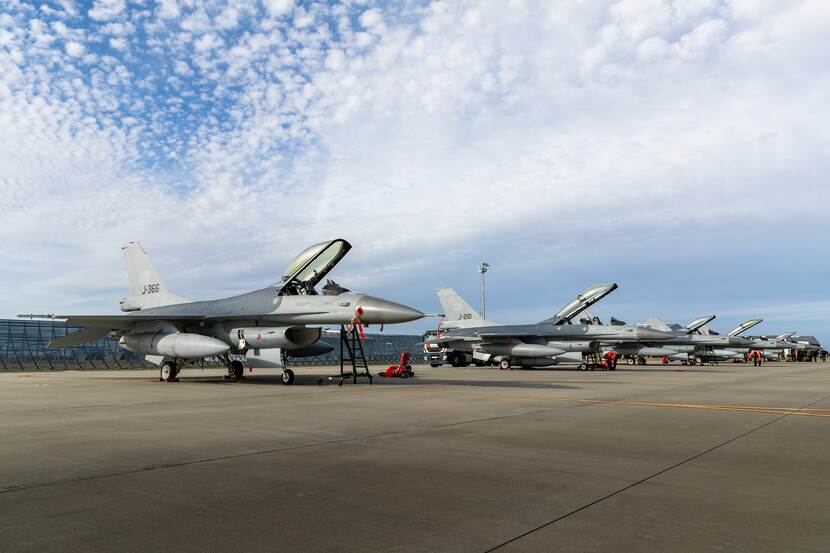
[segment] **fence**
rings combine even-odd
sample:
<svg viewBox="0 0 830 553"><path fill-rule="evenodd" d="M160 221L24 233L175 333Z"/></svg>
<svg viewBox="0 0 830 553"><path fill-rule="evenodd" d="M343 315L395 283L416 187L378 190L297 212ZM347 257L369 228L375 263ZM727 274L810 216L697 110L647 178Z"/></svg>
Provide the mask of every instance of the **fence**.
<svg viewBox="0 0 830 553"><path fill-rule="evenodd" d="M47 349L46 344L52 339L80 330L82 327L70 326L60 321L44 320L0 319L0 371L83 369L84 370L132 369L150 366L141 355L122 349L110 336L93 343L57 349ZM384 364L396 361L402 351L407 350L413 353L412 361L416 363L422 362L421 348L415 345L421 340L420 336L388 334L367 334L364 349L368 362L374 364ZM318 365L339 363L339 336L324 336L321 340L333 346L333 351L325 355L305 358L292 358L290 362L295 365Z"/></svg>

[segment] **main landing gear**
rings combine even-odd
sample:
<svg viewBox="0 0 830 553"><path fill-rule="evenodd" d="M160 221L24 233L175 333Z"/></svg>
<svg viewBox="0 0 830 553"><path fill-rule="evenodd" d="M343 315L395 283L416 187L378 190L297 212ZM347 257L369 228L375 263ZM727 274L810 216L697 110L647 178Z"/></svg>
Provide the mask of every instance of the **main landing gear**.
<svg viewBox="0 0 830 553"><path fill-rule="evenodd" d="M244 379L244 365L239 359L231 359L227 353L222 356L222 358L228 370L228 374L223 378L236 382L240 381Z"/></svg>
<svg viewBox="0 0 830 553"><path fill-rule="evenodd" d="M178 368L175 360L164 360L160 368L159 380L163 382L174 382L178 381L177 374L178 376Z"/></svg>
<svg viewBox="0 0 830 553"><path fill-rule="evenodd" d="M281 378L284 385L290 385L294 383L295 377L294 373L291 369L287 367L287 356L284 350L282 350L281 355L282 371Z"/></svg>
<svg viewBox="0 0 830 553"><path fill-rule="evenodd" d="M499 368L502 370L510 370L512 366L511 362L509 358L506 358L501 360L499 364Z"/></svg>
<svg viewBox="0 0 830 553"><path fill-rule="evenodd" d="M242 362L238 360L232 360L228 365L228 379L235 381L241 381L244 377L244 366Z"/></svg>

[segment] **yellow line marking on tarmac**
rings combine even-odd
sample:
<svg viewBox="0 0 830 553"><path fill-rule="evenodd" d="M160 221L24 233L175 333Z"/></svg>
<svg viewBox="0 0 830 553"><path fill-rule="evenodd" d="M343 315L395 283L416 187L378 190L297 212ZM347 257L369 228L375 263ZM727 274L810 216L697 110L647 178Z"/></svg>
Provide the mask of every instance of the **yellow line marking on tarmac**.
<svg viewBox="0 0 830 553"><path fill-rule="evenodd" d="M437 395L441 394L459 396L477 397L491 399L514 399L536 401L556 401L589 404L603 404L637 406L672 408L678 408L744 412L778 414L785 414L816 417L830 417L830 410L792 407L768 407L710 404L674 403L639 401L592 399L564 397L500 394L485 394L472 392L450 391L441 391L429 390L430 395Z"/></svg>

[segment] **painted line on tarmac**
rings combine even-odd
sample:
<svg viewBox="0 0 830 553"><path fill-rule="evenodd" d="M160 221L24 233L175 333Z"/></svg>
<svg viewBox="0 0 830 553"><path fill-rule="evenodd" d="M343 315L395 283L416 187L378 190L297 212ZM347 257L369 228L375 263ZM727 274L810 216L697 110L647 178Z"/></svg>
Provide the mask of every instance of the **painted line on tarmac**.
<svg viewBox="0 0 830 553"><path fill-rule="evenodd" d="M474 392L448 391L437 391L430 390L428 395L435 398L439 395L476 397L490 399L501 399L539 401L555 401L588 404L602 404L636 406L709 410L758 413L790 415L816 417L830 417L830 410L792 407L773 407L711 404L676 403L621 400L612 400L543 396L504 394L485 394ZM427 396L427 390L422 393Z"/></svg>
<svg viewBox="0 0 830 553"><path fill-rule="evenodd" d="M729 439L719 444L691 456L641 479L561 515L509 539L484 551L484 553L491 553L521 540L541 530L551 527L560 521L570 517L629 490L693 461L780 421L792 415L799 414L795 412L787 412L758 426ZM798 410L803 412L812 406L830 398L830 395L809 403Z"/></svg>

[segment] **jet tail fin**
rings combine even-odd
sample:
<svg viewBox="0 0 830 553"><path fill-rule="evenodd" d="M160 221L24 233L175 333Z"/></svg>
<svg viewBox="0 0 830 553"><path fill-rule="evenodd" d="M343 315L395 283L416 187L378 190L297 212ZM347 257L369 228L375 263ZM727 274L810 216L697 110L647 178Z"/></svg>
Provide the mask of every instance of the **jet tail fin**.
<svg viewBox="0 0 830 553"><path fill-rule="evenodd" d="M661 331L666 332L671 332L674 330L670 326L663 321L655 317L653 317L648 319L646 324L652 329Z"/></svg>
<svg viewBox="0 0 830 553"><path fill-rule="evenodd" d="M150 261L146 253L138 242L130 242L122 248L127 268L129 283L131 291L131 296L122 299L120 303L122 311L132 311L159 306L185 303L189 301L170 293Z"/></svg>
<svg viewBox="0 0 830 553"><path fill-rule="evenodd" d="M495 324L482 318L476 310L475 310L451 288L438 288L436 292L447 317L447 321L441 324L445 328L461 328L485 326L491 326Z"/></svg>

